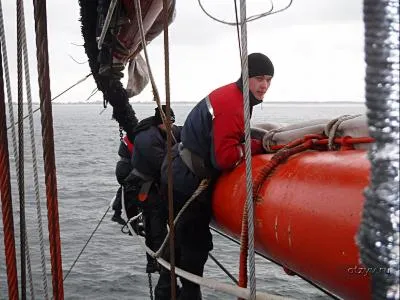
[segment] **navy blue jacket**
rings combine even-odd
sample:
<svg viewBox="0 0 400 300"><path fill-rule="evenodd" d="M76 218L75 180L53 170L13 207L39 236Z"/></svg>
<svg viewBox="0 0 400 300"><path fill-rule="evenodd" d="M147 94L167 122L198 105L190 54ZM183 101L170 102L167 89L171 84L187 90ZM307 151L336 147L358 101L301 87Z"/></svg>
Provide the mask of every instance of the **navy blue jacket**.
<svg viewBox="0 0 400 300"><path fill-rule="evenodd" d="M151 126L135 134L134 147L132 158L132 167L135 168L142 173L153 178L158 181L160 176L160 169L167 152L166 133L162 132L156 125L151 125ZM173 133L178 142L180 142L180 128L177 126L173 126Z"/></svg>

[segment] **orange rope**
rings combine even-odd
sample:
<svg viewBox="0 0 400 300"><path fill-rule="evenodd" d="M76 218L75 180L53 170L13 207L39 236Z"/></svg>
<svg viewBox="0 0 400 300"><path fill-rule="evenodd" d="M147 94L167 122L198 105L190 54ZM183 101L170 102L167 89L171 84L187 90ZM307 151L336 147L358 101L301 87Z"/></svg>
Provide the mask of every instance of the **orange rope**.
<svg viewBox="0 0 400 300"><path fill-rule="evenodd" d="M318 142L325 136L312 134L304 136L304 138L293 141L289 143L284 147L276 152L270 160L257 176L254 181L253 188L253 201L257 201L258 194L261 187L266 178L273 172L277 166L293 155L319 146ZM248 214L246 208L244 207L242 219L240 256L239 271L239 286L246 288L247 286L247 266L248 244Z"/></svg>
<svg viewBox="0 0 400 300"><path fill-rule="evenodd" d="M370 137L352 137L346 136L344 137L336 138L334 139L334 143L342 146L340 150L344 150L343 145L345 147L349 145L361 144L368 143L372 143L376 140ZM317 145L328 145L328 138L324 137L324 138L319 140L314 143ZM271 149L275 151L280 150L290 144L288 144L284 145L280 144L279 145L275 145L271 146ZM351 149L355 149L353 148L348 148Z"/></svg>
<svg viewBox="0 0 400 300"><path fill-rule="evenodd" d="M53 300L64 300L63 278L61 250L61 245L58 208L57 183L54 144L54 137L52 111L50 85L49 66L46 13L46 1L42 1L34 0L34 10L37 54L38 64L38 75L42 128L42 138L46 191L47 201L49 238L51 261L53 296Z"/></svg>
<svg viewBox="0 0 400 300"><path fill-rule="evenodd" d="M1 48L0 50L0 121L1 119L0 129L0 189L2 212L4 239L8 289L8 299L13 300L18 300L18 288L17 269L15 245L14 228L11 191L11 189L8 143L6 120L3 77L2 59Z"/></svg>

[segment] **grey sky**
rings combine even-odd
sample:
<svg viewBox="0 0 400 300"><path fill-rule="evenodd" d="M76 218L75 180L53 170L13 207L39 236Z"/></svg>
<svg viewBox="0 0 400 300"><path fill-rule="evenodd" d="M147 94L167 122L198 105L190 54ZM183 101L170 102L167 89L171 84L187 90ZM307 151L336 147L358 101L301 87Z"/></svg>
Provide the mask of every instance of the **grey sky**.
<svg viewBox="0 0 400 300"><path fill-rule="evenodd" d="M262 52L271 57L276 69L276 75L265 101L318 101L339 100L362 101L364 93L363 26L362 21L362 0L294 0L292 6L286 11L248 24L248 52ZM214 22L202 12L196 0L177 0L177 13L175 21L170 27L170 65L172 101L198 101L213 89L223 84L236 80L240 73L240 64L236 28ZM80 32L79 7L77 1L47 0L48 31L52 97L80 79L90 72L88 65L75 63L70 57L83 62L88 61L83 48L72 44L83 44ZM14 90L16 86L16 55L15 2L7 1L3 6L3 13L5 20L9 61ZM150 61L161 95L164 95L164 73L163 40L162 35L149 45ZM25 12L32 82L35 92L37 85L33 14L32 3L26 0ZM209 12L221 19L234 21L234 8L232 0L205 0L201 2ZM69 102L84 101L95 87L93 79L89 79L61 98L57 102ZM269 8L270 1L247 0L248 15L262 12ZM143 93L130 101L146 101L152 98L151 88L147 88ZM274 1L275 6L283 7L288 1ZM103 96L99 93L91 100L101 100ZM39 101L34 93L34 102Z"/></svg>

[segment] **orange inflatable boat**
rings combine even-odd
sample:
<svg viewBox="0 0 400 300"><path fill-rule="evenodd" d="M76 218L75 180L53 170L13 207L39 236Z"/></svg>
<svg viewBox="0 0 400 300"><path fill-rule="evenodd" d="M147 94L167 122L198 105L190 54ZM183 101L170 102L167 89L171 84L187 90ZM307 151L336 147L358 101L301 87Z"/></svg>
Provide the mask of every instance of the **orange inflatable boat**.
<svg viewBox="0 0 400 300"><path fill-rule="evenodd" d="M261 185L258 193L259 197L254 206L254 213L256 250L280 264L287 270L299 275L340 298L351 299L369 299L371 294L369 273L359 262L359 251L356 244L355 238L360 222L364 199L363 192L368 183L370 165L365 150L349 150L345 151L308 151L293 155L277 166ZM232 172L222 175L216 184L213 196L213 208L216 227L235 238L240 238L243 209L246 197L246 183L245 164L243 163ZM252 157L253 178L256 178L271 159L274 154L267 154Z"/></svg>

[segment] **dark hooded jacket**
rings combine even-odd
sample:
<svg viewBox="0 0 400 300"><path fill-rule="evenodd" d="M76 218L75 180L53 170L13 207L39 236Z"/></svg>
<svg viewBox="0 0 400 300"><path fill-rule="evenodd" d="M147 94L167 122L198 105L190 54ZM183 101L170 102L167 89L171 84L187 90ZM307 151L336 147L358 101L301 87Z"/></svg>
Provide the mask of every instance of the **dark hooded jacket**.
<svg viewBox="0 0 400 300"><path fill-rule="evenodd" d="M149 176L158 181L160 176L160 171L162 163L167 152L167 134L157 127L157 122L154 117L150 117L141 121L136 128L134 134L135 134L134 145L135 145L132 157L132 167L137 169L141 173L147 176ZM172 125L172 130L176 140L180 143L180 127L178 126Z"/></svg>

